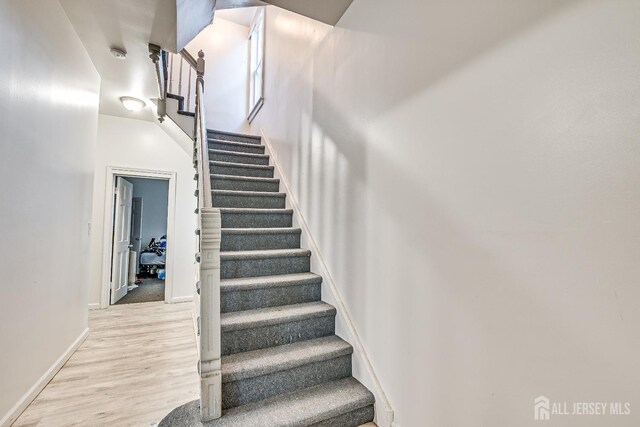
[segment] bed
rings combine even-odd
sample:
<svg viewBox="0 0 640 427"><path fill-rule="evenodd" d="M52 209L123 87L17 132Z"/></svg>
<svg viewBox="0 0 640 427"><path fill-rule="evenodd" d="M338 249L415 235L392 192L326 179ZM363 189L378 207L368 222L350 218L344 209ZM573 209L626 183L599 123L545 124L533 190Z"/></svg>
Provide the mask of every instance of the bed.
<svg viewBox="0 0 640 427"><path fill-rule="evenodd" d="M157 239L152 238L148 246L140 253L139 260L139 272L144 275L155 274L155 270L159 268L165 268L166 260L166 236L163 236Z"/></svg>
<svg viewBox="0 0 640 427"><path fill-rule="evenodd" d="M160 255L154 252L144 252L140 254L140 262L139 260L141 266L149 266L154 265L158 266L160 265L164 266L166 263L166 252L164 252Z"/></svg>

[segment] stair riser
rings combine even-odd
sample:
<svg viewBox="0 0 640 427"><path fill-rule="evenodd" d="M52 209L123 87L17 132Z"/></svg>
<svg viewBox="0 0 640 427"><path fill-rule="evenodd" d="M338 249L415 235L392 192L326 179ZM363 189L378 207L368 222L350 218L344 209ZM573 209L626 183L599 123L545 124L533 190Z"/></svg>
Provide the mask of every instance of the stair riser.
<svg viewBox="0 0 640 427"><path fill-rule="evenodd" d="M224 153L224 154L214 152L210 152L210 160L217 161L229 162L246 164L263 165L269 165L269 157L258 157L229 154Z"/></svg>
<svg viewBox="0 0 640 427"><path fill-rule="evenodd" d="M223 142L208 142L209 149L221 150L253 154L265 154L265 147L261 145L255 145L251 147L234 145L235 144L227 144Z"/></svg>
<svg viewBox="0 0 640 427"><path fill-rule="evenodd" d="M274 173L273 169L251 168L247 168L235 166L210 165L210 173L215 174L238 176L247 177L252 177L273 178Z"/></svg>
<svg viewBox="0 0 640 427"><path fill-rule="evenodd" d="M261 228L284 227L291 227L292 223L292 214L290 213L257 214L249 213L222 213L221 218L222 224L222 228Z"/></svg>
<svg viewBox="0 0 640 427"><path fill-rule="evenodd" d="M272 249L287 249L300 248L300 233L289 233L267 234L260 233L252 234L228 234L223 231L222 235L221 246L221 251L238 251Z"/></svg>
<svg viewBox="0 0 640 427"><path fill-rule="evenodd" d="M236 330L225 332L223 331L221 340L223 356L236 353L260 349L323 337L335 334L335 314L332 315L298 320L280 324L240 330Z"/></svg>
<svg viewBox="0 0 640 427"><path fill-rule="evenodd" d="M213 194L212 199L213 207L230 208L247 208L270 209L278 209L285 208L285 198L276 196L249 196L225 194Z"/></svg>
<svg viewBox="0 0 640 427"><path fill-rule="evenodd" d="M374 406L370 405L327 420L308 426L311 427L334 427L338 426L343 427L358 427L374 421Z"/></svg>
<svg viewBox="0 0 640 427"><path fill-rule="evenodd" d="M254 138L246 136L238 135L231 135L219 132L213 131L208 131L208 138L239 142L257 144L261 144L261 138Z"/></svg>
<svg viewBox="0 0 640 427"><path fill-rule="evenodd" d="M227 179L212 178L212 190L217 190L251 191L270 192L279 192L279 182L259 181L233 180Z"/></svg>
<svg viewBox="0 0 640 427"><path fill-rule="evenodd" d="M248 277L255 277L288 274L301 273L310 271L310 256L287 256L282 257L251 259L221 259L221 278L226 279Z"/></svg>
<svg viewBox="0 0 640 427"><path fill-rule="evenodd" d="M221 312L225 313L280 306L301 303L313 302L321 300L321 283L314 283L312 284L301 284L283 287L273 287L247 290L226 292L221 293Z"/></svg>
<svg viewBox="0 0 640 427"><path fill-rule="evenodd" d="M222 388L222 408L226 409L265 399L276 395L291 392L323 383L344 378L351 376L351 354L310 364L283 371L238 381L223 383Z"/></svg>

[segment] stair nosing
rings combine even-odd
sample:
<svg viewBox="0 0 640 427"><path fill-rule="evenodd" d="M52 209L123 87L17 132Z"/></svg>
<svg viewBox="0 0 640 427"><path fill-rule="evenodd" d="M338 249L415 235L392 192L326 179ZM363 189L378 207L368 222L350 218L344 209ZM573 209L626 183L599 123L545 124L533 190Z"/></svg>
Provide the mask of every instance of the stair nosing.
<svg viewBox="0 0 640 427"><path fill-rule="evenodd" d="M271 209L267 208L217 208L222 213L233 213L256 214L293 214L293 209L281 208L275 208Z"/></svg>
<svg viewBox="0 0 640 427"><path fill-rule="evenodd" d="M260 235L281 234L301 234L302 231L301 228L291 227L266 227L258 228L260 227L252 228L232 228L228 228L222 229L222 234L227 234L232 235L234 234L241 235L262 234Z"/></svg>
<svg viewBox="0 0 640 427"><path fill-rule="evenodd" d="M214 133L238 137L242 137L260 140L262 139L262 137L258 135L245 134L232 132L216 130L211 129L207 129L207 135L210 133Z"/></svg>
<svg viewBox="0 0 640 427"><path fill-rule="evenodd" d="M268 259L290 257L307 257L311 256L311 251L303 248L296 248L292 249L266 249L242 251L220 251L220 261L228 260L251 259Z"/></svg>
<svg viewBox="0 0 640 427"><path fill-rule="evenodd" d="M291 408L287 403L292 402L294 406L298 403L298 410L293 412L295 419L286 425L313 425L375 404L374 395L363 385L353 377L347 377L288 393L276 395L263 400L236 407L223 411L223 416L233 423L245 423L251 420L251 415L258 411L258 416L278 415L285 416L276 412L276 408L282 407ZM330 400L331 406L321 405L326 400ZM341 391L345 398L335 399L336 395L340 397ZM358 389L359 394L354 394L354 388Z"/></svg>
<svg viewBox="0 0 640 427"><path fill-rule="evenodd" d="M268 326L309 319L332 316L336 315L336 308L322 301L304 303L264 308L226 313L222 313L220 317L220 325L222 333L251 329Z"/></svg>
<svg viewBox="0 0 640 427"><path fill-rule="evenodd" d="M269 159L270 156L266 154L252 153L239 152L223 150L209 148L210 153L227 155L240 156L254 158L260 158L265 159L263 158Z"/></svg>
<svg viewBox="0 0 640 427"><path fill-rule="evenodd" d="M220 280L221 293L270 288L280 288L316 284L322 283L323 277L308 271L307 273L299 273L268 276L246 277L241 278L223 279Z"/></svg>
<svg viewBox="0 0 640 427"><path fill-rule="evenodd" d="M275 166L269 165L260 165L240 163L211 160L208 162L212 165L231 167L246 168L254 169L269 170L273 170Z"/></svg>
<svg viewBox="0 0 640 427"><path fill-rule="evenodd" d="M228 144L241 146L246 147L266 147L262 144L258 144L247 142L237 141L225 140L214 138L207 137L207 142L210 144L216 144L214 143L223 144Z"/></svg>
<svg viewBox="0 0 640 427"><path fill-rule="evenodd" d="M262 192L256 191L234 190L226 190L212 189L212 194L225 195L230 196L253 197L266 197L285 198L287 193L279 192Z"/></svg>
<svg viewBox="0 0 640 427"><path fill-rule="evenodd" d="M228 383L276 373L323 361L327 361L353 353L353 347L348 343L336 335L324 337L288 344L224 356L222 358L222 383Z"/></svg>
<svg viewBox="0 0 640 427"><path fill-rule="evenodd" d="M260 182L279 183L281 179L275 178L258 177L244 176L229 175L221 174L210 174L211 179L227 180L248 181L256 181Z"/></svg>

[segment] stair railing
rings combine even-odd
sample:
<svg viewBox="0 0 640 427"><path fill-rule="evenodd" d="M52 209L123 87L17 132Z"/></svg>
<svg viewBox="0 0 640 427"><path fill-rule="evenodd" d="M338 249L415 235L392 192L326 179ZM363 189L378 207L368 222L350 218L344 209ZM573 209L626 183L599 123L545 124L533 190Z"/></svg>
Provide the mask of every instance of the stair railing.
<svg viewBox="0 0 640 427"><path fill-rule="evenodd" d="M200 313L198 320L198 328L200 335L199 368L201 388L200 403L202 421L208 421L222 416L221 387L222 382L221 365L220 289L220 268L221 218L220 209L212 207L212 198L208 141L204 107L204 53L199 51L196 66L196 105L194 151L194 165L198 182L198 216L199 252L196 258L199 264L197 271L199 277L196 295L196 306Z"/></svg>
<svg viewBox="0 0 640 427"><path fill-rule="evenodd" d="M222 415L221 390L221 339L220 316L220 265L221 217L220 210L212 206L212 198L208 141L204 100L204 78L205 66L204 53L200 51L196 60L184 49L177 55L163 51L158 54L154 54L150 44L151 57L156 65L157 72L161 97L164 89L164 100L173 93L173 72L169 64L180 62L178 88L178 95L183 97L183 64L188 64L187 101L187 109L190 105L192 83L195 93L194 148L193 162L196 172L194 178L198 183L196 192L198 227L196 231L198 238L195 299L198 357L198 370L200 377L200 401L201 417L203 422L218 418ZM191 82L192 70L195 75L195 81ZM158 112L160 122L160 111L159 107Z"/></svg>

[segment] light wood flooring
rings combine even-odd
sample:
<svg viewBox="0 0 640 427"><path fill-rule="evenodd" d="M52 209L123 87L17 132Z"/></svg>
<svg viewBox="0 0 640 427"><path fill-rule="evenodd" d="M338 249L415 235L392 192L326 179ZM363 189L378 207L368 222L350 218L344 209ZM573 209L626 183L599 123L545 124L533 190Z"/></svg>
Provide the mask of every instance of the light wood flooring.
<svg viewBox="0 0 640 427"><path fill-rule="evenodd" d="M170 304L156 303L114 305L105 310L93 310L89 312L90 335L47 386L15 422L12 427L68 427L72 426L147 427L150 423L160 421L166 414L177 406L198 398L199 388L196 347L192 315L193 303ZM376 427L371 423L361 427Z"/></svg>
<svg viewBox="0 0 640 427"><path fill-rule="evenodd" d="M65 427L70 426L81 426L144 427L155 421L159 421L176 406L198 398L197 360L191 303L171 304L156 303L114 305L105 310L91 310L89 316L90 335L54 378L12 426L14 427L43 426Z"/></svg>

